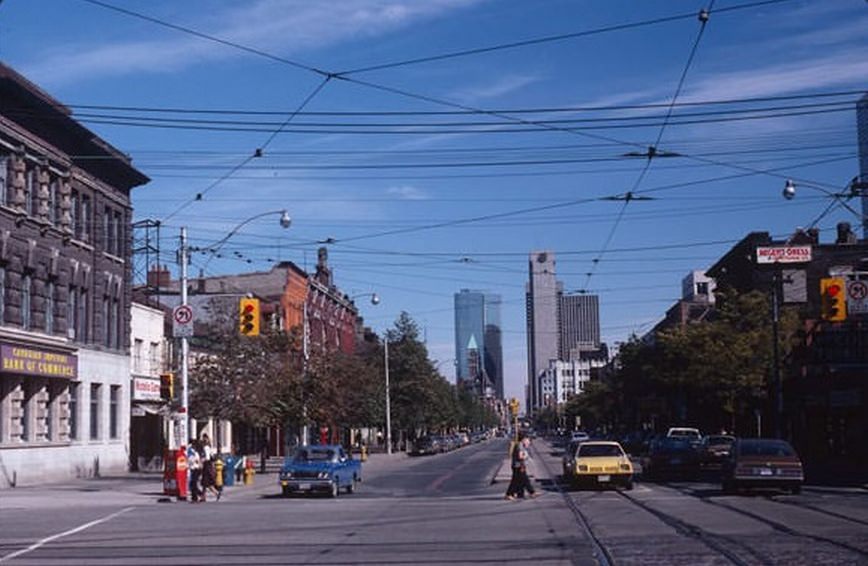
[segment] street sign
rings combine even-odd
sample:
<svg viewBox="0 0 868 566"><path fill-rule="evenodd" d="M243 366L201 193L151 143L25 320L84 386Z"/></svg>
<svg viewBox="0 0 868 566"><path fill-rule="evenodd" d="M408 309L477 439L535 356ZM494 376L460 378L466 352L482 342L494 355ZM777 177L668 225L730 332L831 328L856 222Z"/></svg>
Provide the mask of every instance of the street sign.
<svg viewBox="0 0 868 566"><path fill-rule="evenodd" d="M868 313L868 282L860 280L849 280L846 285L847 293L847 310L849 315L858 314L864 314Z"/></svg>
<svg viewBox="0 0 868 566"><path fill-rule="evenodd" d="M172 315L173 323L173 337L191 337L194 335L193 328L194 317L192 308L188 305L179 305L173 309Z"/></svg>
<svg viewBox="0 0 868 566"><path fill-rule="evenodd" d="M759 247L756 250L756 264L798 263L803 263L812 261L812 248L809 244L804 246L781 246Z"/></svg>

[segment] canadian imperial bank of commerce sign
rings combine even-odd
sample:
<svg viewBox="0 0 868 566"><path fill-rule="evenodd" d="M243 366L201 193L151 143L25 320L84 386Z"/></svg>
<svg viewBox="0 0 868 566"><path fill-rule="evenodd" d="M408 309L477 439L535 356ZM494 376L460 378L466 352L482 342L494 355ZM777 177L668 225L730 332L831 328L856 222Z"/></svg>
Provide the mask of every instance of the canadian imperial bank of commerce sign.
<svg viewBox="0 0 868 566"><path fill-rule="evenodd" d="M10 373L44 377L76 379L77 375L77 356L58 352L4 343L0 343L0 355L2 362L0 369L3 373Z"/></svg>

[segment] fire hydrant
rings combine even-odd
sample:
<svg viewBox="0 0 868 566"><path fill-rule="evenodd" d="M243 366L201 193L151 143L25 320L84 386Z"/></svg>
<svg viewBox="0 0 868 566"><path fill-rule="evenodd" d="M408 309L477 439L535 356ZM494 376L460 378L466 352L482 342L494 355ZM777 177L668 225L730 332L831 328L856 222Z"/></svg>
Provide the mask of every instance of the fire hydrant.
<svg viewBox="0 0 868 566"><path fill-rule="evenodd" d="M361 448L360 455L360 461L364 462L367 461L368 456L367 453L367 448L364 444Z"/></svg>
<svg viewBox="0 0 868 566"><path fill-rule="evenodd" d="M247 459L245 468L244 473L244 485L252 485L254 480L255 471L252 459Z"/></svg>
<svg viewBox="0 0 868 566"><path fill-rule="evenodd" d="M221 458L217 458L215 464L215 486L218 490L222 490L224 483L224 475L223 477L224 469L224 463Z"/></svg>

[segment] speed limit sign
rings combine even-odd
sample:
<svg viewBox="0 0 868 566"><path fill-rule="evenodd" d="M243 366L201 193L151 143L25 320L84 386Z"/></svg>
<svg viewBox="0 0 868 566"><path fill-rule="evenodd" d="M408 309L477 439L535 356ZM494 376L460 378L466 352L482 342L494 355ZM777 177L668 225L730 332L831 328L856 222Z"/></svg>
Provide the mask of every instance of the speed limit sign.
<svg viewBox="0 0 868 566"><path fill-rule="evenodd" d="M193 337L194 323L193 309L188 305L179 305L173 309L172 315L173 323L173 337Z"/></svg>
<svg viewBox="0 0 868 566"><path fill-rule="evenodd" d="M847 283L847 311L849 315L861 314L868 313L868 282L861 280L849 280Z"/></svg>

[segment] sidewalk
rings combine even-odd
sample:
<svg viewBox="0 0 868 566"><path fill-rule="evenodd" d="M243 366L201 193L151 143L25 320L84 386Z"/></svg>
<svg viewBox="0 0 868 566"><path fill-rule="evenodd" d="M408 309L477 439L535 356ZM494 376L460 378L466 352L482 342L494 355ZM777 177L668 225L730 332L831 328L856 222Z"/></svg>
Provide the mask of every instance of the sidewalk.
<svg viewBox="0 0 868 566"><path fill-rule="evenodd" d="M0 512L39 508L52 509L67 508L78 505L97 506L119 506L165 504L176 502L175 498L163 494L162 473L129 472L130 473L92 478L74 479L61 483L0 489ZM277 473L255 474L253 485L236 484L225 488L220 502L252 499L280 493ZM362 465L363 480L417 462L404 452L390 454L372 454Z"/></svg>

